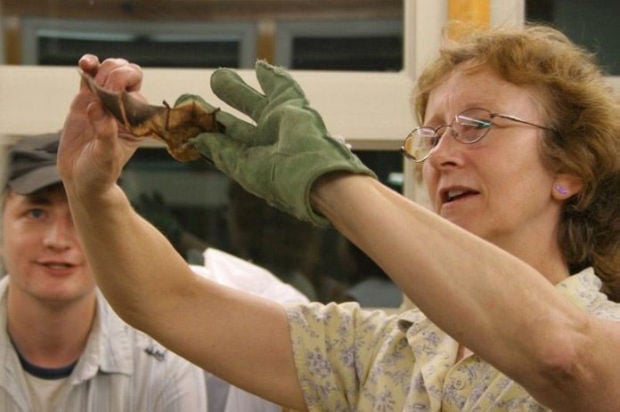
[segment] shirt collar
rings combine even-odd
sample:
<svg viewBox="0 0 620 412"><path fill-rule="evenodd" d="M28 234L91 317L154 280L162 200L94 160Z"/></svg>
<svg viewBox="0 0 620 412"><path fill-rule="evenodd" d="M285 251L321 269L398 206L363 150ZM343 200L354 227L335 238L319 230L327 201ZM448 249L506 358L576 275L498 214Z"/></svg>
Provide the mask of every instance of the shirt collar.
<svg viewBox="0 0 620 412"><path fill-rule="evenodd" d="M95 321L89 335L88 342L77 366L74 376L75 381L82 381L92 378L100 370L105 373L118 373L131 375L133 371L133 349L131 344L130 329L113 311L99 290L97 290L97 311Z"/></svg>

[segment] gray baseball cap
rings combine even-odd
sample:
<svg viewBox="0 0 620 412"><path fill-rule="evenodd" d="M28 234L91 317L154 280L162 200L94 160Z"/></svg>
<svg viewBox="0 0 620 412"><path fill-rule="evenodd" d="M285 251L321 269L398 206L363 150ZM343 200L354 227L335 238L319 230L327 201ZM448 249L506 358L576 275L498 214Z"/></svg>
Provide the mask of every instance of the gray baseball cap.
<svg viewBox="0 0 620 412"><path fill-rule="evenodd" d="M58 145L60 137L60 133L51 133L23 138L13 146L9 152L7 178L7 186L17 193L23 195L28 195L46 187L57 184L62 182L56 166Z"/></svg>

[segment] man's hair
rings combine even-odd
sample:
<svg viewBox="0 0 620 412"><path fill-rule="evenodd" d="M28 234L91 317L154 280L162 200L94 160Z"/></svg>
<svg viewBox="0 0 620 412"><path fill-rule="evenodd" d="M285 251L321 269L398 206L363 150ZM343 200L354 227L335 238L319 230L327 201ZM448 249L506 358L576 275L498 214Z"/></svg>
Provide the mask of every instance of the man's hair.
<svg viewBox="0 0 620 412"><path fill-rule="evenodd" d="M57 158L57 152L60 138L59 133L46 134L26 137L21 139L10 149L8 157L7 178L6 186L18 194L27 195L49 186L61 183L61 179L56 166Z"/></svg>

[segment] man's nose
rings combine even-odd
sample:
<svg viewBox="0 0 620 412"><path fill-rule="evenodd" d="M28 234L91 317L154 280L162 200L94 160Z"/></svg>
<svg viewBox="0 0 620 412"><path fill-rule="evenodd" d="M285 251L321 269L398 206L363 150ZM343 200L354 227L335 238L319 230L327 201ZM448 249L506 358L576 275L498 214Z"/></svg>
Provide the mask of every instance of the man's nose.
<svg viewBox="0 0 620 412"><path fill-rule="evenodd" d="M47 247L59 249L65 249L71 247L73 240L73 229L71 221L66 218L56 218L47 230L45 237L44 242Z"/></svg>

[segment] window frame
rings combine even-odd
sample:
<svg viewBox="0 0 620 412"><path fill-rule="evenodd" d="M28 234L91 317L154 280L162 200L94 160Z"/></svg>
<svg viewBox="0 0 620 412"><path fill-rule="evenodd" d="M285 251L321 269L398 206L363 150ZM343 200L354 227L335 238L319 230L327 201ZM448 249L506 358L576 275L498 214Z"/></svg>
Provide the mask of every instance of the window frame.
<svg viewBox="0 0 620 412"><path fill-rule="evenodd" d="M436 52L441 38L441 29L446 21L449 1L404 0L404 38L403 69L396 73L376 72L292 71L293 77L301 84L311 103L322 115L328 128L332 133L344 136L354 148L365 150L380 149L397 150L407 132L416 126L410 107L410 96L413 82L420 70ZM72 98L77 89L79 78L75 67L3 66L0 70L0 147L4 148L18 136L50 132L61 128ZM210 91L209 80L212 70L202 69L166 69L144 68L143 94L151 102L172 101L182 93L190 92L198 94L227 110ZM491 24L521 24L524 20L525 0L489 0L491 8ZM416 180L414 167L405 167L404 194L415 200L423 199L422 191ZM238 72L250 84L257 86L252 70L243 69ZM616 90L620 90L620 77L613 77L610 82ZM153 141L145 141L145 145L160 144Z"/></svg>

